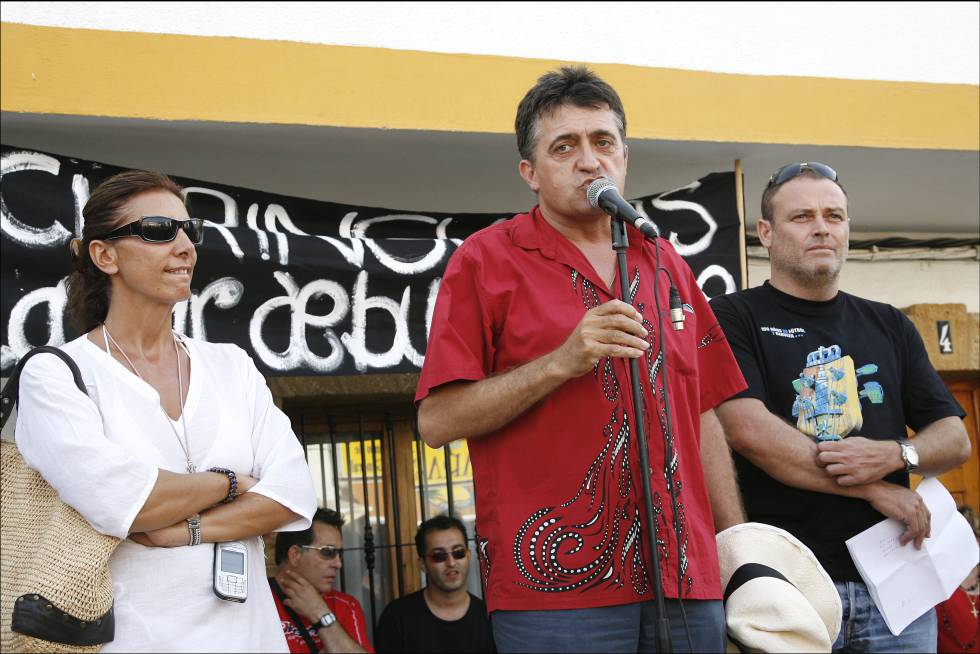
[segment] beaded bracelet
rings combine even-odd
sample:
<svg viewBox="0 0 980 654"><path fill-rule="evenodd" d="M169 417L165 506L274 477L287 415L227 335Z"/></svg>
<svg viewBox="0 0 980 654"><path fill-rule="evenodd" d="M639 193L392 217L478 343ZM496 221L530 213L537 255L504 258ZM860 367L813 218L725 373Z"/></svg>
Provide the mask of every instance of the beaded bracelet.
<svg viewBox="0 0 980 654"><path fill-rule="evenodd" d="M229 469L218 467L213 467L208 469L209 472L213 472L223 474L227 476L229 480L229 492L226 498L225 497L220 503L231 503L237 496L238 485L236 473Z"/></svg>

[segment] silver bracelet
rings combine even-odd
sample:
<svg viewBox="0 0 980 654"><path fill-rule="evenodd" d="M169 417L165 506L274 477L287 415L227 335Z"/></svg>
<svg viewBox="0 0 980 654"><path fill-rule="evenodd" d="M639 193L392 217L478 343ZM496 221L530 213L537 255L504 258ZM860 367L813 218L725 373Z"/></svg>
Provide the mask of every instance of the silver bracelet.
<svg viewBox="0 0 980 654"><path fill-rule="evenodd" d="M188 527L190 536L188 546L194 546L201 544L201 518L199 514L195 514L186 520Z"/></svg>

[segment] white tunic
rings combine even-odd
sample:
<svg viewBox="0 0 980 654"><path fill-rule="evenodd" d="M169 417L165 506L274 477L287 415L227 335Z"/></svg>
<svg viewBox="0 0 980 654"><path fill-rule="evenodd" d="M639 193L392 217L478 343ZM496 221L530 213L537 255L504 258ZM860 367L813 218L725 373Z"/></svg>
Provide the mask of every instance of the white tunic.
<svg viewBox="0 0 980 654"><path fill-rule="evenodd" d="M159 469L186 473L185 457L154 389L84 336L62 346L80 367L89 398L79 392L66 365L54 356L40 354L29 361L22 371L15 441L29 466L39 471L66 503L74 507L100 532L126 539L133 521L153 488ZM247 538L249 587L246 603L219 600L212 591L213 544L155 549L124 539L110 559L116 623L114 640L103 648L104 652L288 651L278 615L267 581L262 538ZM303 517L280 528L286 531L308 529L317 502L308 465L287 418L274 404L264 380L246 353L236 345L216 344L184 338L191 361L189 388L184 410L191 457L198 470L216 466L249 473L260 480L250 491L270 498Z"/></svg>

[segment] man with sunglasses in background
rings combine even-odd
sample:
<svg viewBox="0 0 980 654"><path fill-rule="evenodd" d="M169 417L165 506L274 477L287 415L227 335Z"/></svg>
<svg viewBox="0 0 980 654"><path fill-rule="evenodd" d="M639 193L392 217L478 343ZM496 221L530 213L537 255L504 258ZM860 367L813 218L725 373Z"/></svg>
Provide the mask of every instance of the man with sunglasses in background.
<svg viewBox="0 0 980 654"><path fill-rule="evenodd" d="M467 545L467 534L464 524L455 517L438 515L420 524L415 538L419 561L426 574L427 584L423 590L395 600L386 607L379 621L376 637L377 651L382 652L412 652L479 653L495 651L493 640L484 602L467 591L467 582L471 555Z"/></svg>
<svg viewBox="0 0 980 654"><path fill-rule="evenodd" d="M345 520L338 512L330 509L318 509L313 517L311 527L305 531L281 532L276 536L275 557L278 568L276 576L269 581L289 648L291 652L374 652L369 642L363 609L354 597L335 589L343 563L343 540L341 530Z"/></svg>
<svg viewBox="0 0 980 654"><path fill-rule="evenodd" d="M715 298L711 303L748 384L748 389L718 406L717 413L732 447L748 519L785 528L810 548L836 584L843 606L843 622L833 650L873 652L936 651L936 619L932 609L908 626L899 636L893 636L873 603L847 551L845 541L888 516L905 523L900 543L919 547L930 532L930 514L919 495L909 488L909 471L933 477L966 461L971 447L961 419L965 415L931 365L917 330L897 308L839 291L839 277L848 253L849 227L848 198L832 167L813 162L786 165L773 174L762 196L762 216L757 225L759 240L769 251L771 277L762 286ZM911 442L906 439L906 425L916 433Z"/></svg>

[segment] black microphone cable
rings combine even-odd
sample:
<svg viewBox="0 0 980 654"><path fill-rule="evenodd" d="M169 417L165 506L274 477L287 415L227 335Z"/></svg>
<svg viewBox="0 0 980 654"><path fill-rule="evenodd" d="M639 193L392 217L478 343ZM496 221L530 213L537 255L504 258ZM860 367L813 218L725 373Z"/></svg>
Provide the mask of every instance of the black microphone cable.
<svg viewBox="0 0 980 654"><path fill-rule="evenodd" d="M695 651L683 602L683 572L681 568L681 535L679 525L677 494L673 475L669 471L674 457L672 421L670 407L667 374L667 357L664 347L663 317L659 295L659 275L662 270L667 274L669 281L669 307L673 329L677 331L682 330L685 320L682 301L669 270L661 266L660 242L662 238L655 224L641 216L620 196L614 182L607 178L599 178L591 182L587 190L587 198L591 206L604 211L617 220L633 225L646 238L653 241L656 253L654 280L654 300L658 323L658 351L662 359L660 371L663 381L663 402L666 424L662 430L664 443L664 470L665 482L671 497L672 527L675 536L677 565L678 602L690 651ZM650 381L653 398L656 402L656 371ZM656 553L658 549L657 543L653 543L652 551ZM659 556L650 564L659 566ZM648 470L641 474L649 474Z"/></svg>
<svg viewBox="0 0 980 654"><path fill-rule="evenodd" d="M662 270L667 274L670 285L670 306L672 310L675 301L679 303L680 297L669 270L661 266L660 243L654 241L656 256L655 260L654 295L655 308L658 319L658 350L663 359L660 368L663 384L662 400L664 408L666 425L663 431L664 449L664 473L671 499L672 521L676 544L677 590L677 599L688 643L689 651L695 651L683 600L683 573L681 567L681 537L678 525L677 496L673 474L669 473L670 463L674 459L672 421L670 409L667 372L667 356L664 346L663 315L661 308L659 294L659 275ZM656 401L656 371L651 381L651 391ZM655 561L653 565L659 565L659 561Z"/></svg>

